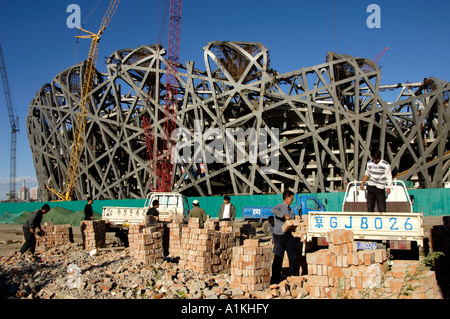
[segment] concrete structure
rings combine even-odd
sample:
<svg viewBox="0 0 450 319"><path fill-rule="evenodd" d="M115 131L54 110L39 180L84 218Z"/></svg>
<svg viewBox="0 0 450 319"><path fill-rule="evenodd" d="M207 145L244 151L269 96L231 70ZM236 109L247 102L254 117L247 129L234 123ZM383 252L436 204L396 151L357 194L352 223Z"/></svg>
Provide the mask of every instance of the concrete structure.
<svg viewBox="0 0 450 319"><path fill-rule="evenodd" d="M268 51L261 43L241 42L210 42L204 49L205 72L198 70L192 61L180 66L177 120L178 134L173 139L176 158L174 189L190 196L204 195L278 193L288 188L298 192L321 192L341 190L346 182L362 178L372 147L379 147L385 159L389 161L397 178L418 182L425 187L442 187L450 178L449 110L448 106L450 86L448 82L430 77L421 82L381 86L381 71L371 60L328 52L325 63L281 74L270 68ZM148 118L155 138L151 141L154 150L160 145L164 124L164 107L166 64L164 48L156 44L116 51L107 60L107 73L97 73L92 93L83 152L74 199L83 200L88 193L96 199L143 198L156 182L148 157L146 141L142 127L143 117ZM80 63L62 72L38 91L31 103L27 119L27 130L43 201L52 198L45 186L50 186L61 192L64 188L73 136L73 124L78 108L85 63ZM383 90L398 90L396 101L385 101L380 95Z"/></svg>

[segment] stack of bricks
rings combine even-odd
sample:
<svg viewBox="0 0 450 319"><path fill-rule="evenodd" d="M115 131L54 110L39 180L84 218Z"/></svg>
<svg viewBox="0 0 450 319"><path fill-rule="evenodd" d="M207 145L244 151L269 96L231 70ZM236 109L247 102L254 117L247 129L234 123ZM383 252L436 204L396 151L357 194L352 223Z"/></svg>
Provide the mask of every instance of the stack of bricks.
<svg viewBox="0 0 450 319"><path fill-rule="evenodd" d="M239 232L233 232L232 222L207 220L204 225L203 229L199 227L199 218L190 218L188 226L182 229L181 252L179 264L181 268L190 269L200 273L216 273L221 271L230 267L231 261L232 249L236 244L237 239Z"/></svg>
<svg viewBox="0 0 450 319"><path fill-rule="evenodd" d="M416 269L419 261L406 262L403 268L401 263L395 260L393 268L389 271L386 263L387 255L385 249L365 250L358 251L353 236L353 232L348 230L337 230L327 233L326 238L330 247L307 255L308 277L306 286L311 296L318 298L368 298L389 298L393 296L400 296L408 272ZM427 287L416 291L410 295L418 298L436 296L437 291L433 288L434 272L429 271L417 282L410 282L416 286Z"/></svg>
<svg viewBox="0 0 450 319"><path fill-rule="evenodd" d="M302 219L302 216L295 216L294 223L295 227L296 226L294 231L292 233L293 236L296 237L300 238L301 241L306 241L307 229L307 220L306 216L305 219Z"/></svg>
<svg viewBox="0 0 450 319"><path fill-rule="evenodd" d="M57 246L62 245L69 243L74 243L72 228L70 225L54 225L50 222L45 222L41 228L45 233L45 235L40 237L38 235L36 245L37 249L43 249Z"/></svg>
<svg viewBox="0 0 450 319"><path fill-rule="evenodd" d="M104 220L89 220L87 221L81 221L81 227L80 227L82 235L83 249L90 249L101 248L106 247L106 224Z"/></svg>
<svg viewBox="0 0 450 319"><path fill-rule="evenodd" d="M233 247L237 245L240 232L233 232L233 223L230 221L219 221L219 231L215 232L213 247L212 272L215 273L219 272L225 269L229 269L231 267L232 251Z"/></svg>
<svg viewBox="0 0 450 319"><path fill-rule="evenodd" d="M231 266L231 282L245 291L259 291L269 288L271 275L272 257L272 247L268 246L263 246L260 244L258 239L245 239L243 246L234 247L233 250Z"/></svg>
<svg viewBox="0 0 450 319"><path fill-rule="evenodd" d="M164 247L167 247L168 255L175 258L180 257L182 252L181 243L183 225L183 221L182 216L179 218L175 218L166 224L166 230L164 238Z"/></svg>
<svg viewBox="0 0 450 319"><path fill-rule="evenodd" d="M214 229L209 228L210 224L205 223L204 228L200 228L199 222L199 218L190 218L189 221L188 226L182 229L181 252L179 263L180 268L185 269L191 269L200 273L206 273L211 272L212 266L212 258L213 242L215 233Z"/></svg>
<svg viewBox="0 0 450 319"><path fill-rule="evenodd" d="M145 265L149 265L163 261L163 250L162 235L161 231L163 228L163 224L154 222L149 224L140 224L130 225L128 234L130 254L132 255L137 263L141 263Z"/></svg>
<svg viewBox="0 0 450 319"><path fill-rule="evenodd" d="M308 279L307 284L310 295L314 297L322 298L326 297L331 298L335 298L339 295L344 295L350 298L358 298L358 295L362 290L374 285L379 285L378 278L373 274L385 271L384 263L387 258L387 252L383 249L357 251L357 247L353 237L353 232L348 230L335 230L327 233L326 238L330 247L307 255L308 273Z"/></svg>

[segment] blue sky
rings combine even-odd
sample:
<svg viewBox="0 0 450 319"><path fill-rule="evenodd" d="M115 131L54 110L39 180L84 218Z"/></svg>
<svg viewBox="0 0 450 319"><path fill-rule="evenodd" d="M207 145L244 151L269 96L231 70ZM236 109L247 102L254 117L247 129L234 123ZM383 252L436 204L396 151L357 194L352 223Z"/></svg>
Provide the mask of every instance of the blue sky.
<svg viewBox="0 0 450 319"><path fill-rule="evenodd" d="M336 51L333 12L333 0L306 1L298 0L231 0L225 1L207 0L183 1L180 62L195 61L198 69L204 70L202 49L209 41L222 40L260 42L269 49L272 68L282 73L325 62L326 51ZM76 55L75 40L78 30L67 28L66 21L69 15L66 11L69 4L78 4L81 9L81 21L86 23L83 28L96 33L110 0L70 0L8 1L2 0L0 4L0 43L3 49L13 100L20 120L17 147L17 193L25 177L27 187L36 186L35 171L27 137L25 120L30 102L41 86L52 81L55 75L87 57L90 40L80 40ZM431 76L450 81L450 29L449 18L450 0L397 0L393 1L361 0L335 0L336 23L338 52L372 59L386 47L391 47L380 61L382 68L382 84L419 81ZM104 59L116 50L156 43L159 28L157 21L161 22L164 0L122 0L112 21L101 40L97 67L105 72ZM9 189L10 125L3 90L0 89L0 145L5 153L0 159L0 200L5 198ZM368 28L366 21L371 13L365 11L371 3L379 5L381 12L381 28ZM85 21L94 8L92 15Z"/></svg>

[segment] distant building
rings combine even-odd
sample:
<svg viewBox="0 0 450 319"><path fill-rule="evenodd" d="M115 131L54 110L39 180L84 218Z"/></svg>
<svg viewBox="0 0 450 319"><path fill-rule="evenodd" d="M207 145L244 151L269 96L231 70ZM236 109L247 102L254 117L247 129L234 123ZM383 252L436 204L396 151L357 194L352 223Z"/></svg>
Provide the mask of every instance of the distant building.
<svg viewBox="0 0 450 319"><path fill-rule="evenodd" d="M40 190L38 186L30 189L30 201L40 201L41 197L40 192Z"/></svg>
<svg viewBox="0 0 450 319"><path fill-rule="evenodd" d="M30 194L29 190L25 185L25 178L23 181L23 186L19 191L19 200L22 201L28 201L30 198Z"/></svg>

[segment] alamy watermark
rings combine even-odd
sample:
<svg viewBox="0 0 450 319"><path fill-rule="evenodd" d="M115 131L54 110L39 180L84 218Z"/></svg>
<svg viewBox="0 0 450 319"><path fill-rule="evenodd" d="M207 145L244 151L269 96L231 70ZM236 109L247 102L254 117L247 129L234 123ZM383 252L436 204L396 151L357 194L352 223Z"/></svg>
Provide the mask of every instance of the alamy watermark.
<svg viewBox="0 0 450 319"><path fill-rule="evenodd" d="M75 4L71 4L67 6L66 12L71 14L67 17L66 22L67 27L71 29L76 28L81 28L81 9L79 5Z"/></svg>
<svg viewBox="0 0 450 319"><path fill-rule="evenodd" d="M381 28L381 9L379 5L375 4L371 4L367 7L366 11L367 13L371 13L367 18L366 23L367 27L372 29L375 28Z"/></svg>
<svg viewBox="0 0 450 319"><path fill-rule="evenodd" d="M227 128L224 130L217 128L211 128L204 130L202 121L195 120L193 133L186 128L177 128L172 135L172 139L176 142L173 149L172 158L173 162L177 164L187 164L192 162L200 164L222 163L230 164L239 163L247 163L257 164L264 173L268 173L277 171L279 167L280 144L279 135L279 128L273 128L269 129L263 128L249 128L245 130L241 128Z"/></svg>

